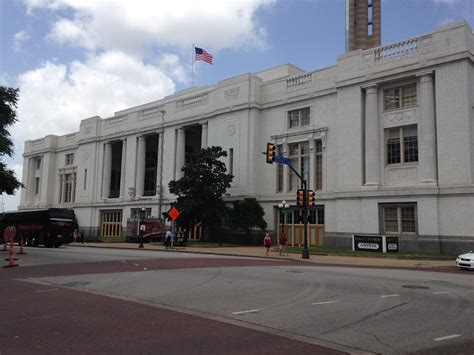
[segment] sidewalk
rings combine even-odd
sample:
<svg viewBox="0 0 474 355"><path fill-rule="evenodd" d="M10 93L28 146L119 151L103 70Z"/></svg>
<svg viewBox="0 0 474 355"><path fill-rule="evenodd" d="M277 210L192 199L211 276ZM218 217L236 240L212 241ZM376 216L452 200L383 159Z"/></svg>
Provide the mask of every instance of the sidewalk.
<svg viewBox="0 0 474 355"><path fill-rule="evenodd" d="M295 253L290 253L286 256L279 256L279 252L276 248L272 249L269 256L265 256L265 251L264 247L252 246L222 246L205 244L203 245L189 245L185 247L176 246L172 249L165 249L162 244L144 243L144 250L157 250L169 252L183 252L207 254L241 256L254 257L301 261L317 264L356 266L379 267L383 267L421 269L449 269L453 270L457 269L454 260L405 259L398 259L391 257L344 256L311 254L309 259L302 259L301 252ZM87 243L81 244L72 242L71 246L86 247L111 248L124 249L138 249L138 243Z"/></svg>

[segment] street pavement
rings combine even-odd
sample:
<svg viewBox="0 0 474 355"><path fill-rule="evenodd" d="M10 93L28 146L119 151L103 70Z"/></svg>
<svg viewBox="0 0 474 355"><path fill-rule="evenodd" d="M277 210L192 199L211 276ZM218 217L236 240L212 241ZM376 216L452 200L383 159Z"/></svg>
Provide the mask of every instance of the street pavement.
<svg viewBox="0 0 474 355"><path fill-rule="evenodd" d="M207 254L255 257L270 259L283 259L325 265L330 265L334 266L339 265L345 266L364 267L391 268L404 268L435 271L437 270L445 272L454 271L458 271L455 265L455 257L451 260L435 260L427 258L399 258L395 255L379 256L351 256L311 254L309 259L302 259L301 252L291 252L284 256L280 256L277 248L273 248L270 252L269 256L265 256L265 250L263 246L227 246L225 245L220 247L216 244L210 244L190 243L185 247L177 246L172 249L166 249L162 244L148 243L144 243L144 249L149 250L156 250L172 252L183 252L197 254ZM139 244L131 243L72 243L71 246L82 246L104 248L137 249Z"/></svg>

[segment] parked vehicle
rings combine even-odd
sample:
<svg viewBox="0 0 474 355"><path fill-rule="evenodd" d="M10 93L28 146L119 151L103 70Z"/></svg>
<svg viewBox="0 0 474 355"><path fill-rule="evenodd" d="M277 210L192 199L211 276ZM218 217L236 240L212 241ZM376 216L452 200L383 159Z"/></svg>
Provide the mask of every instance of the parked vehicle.
<svg viewBox="0 0 474 355"><path fill-rule="evenodd" d="M459 268L466 269L474 269L474 254L471 250L469 253L463 254L458 256L456 260L456 263Z"/></svg>
<svg viewBox="0 0 474 355"><path fill-rule="evenodd" d="M165 226L163 221L159 219L155 218L144 218L140 219L132 218L127 219L127 226L126 241L131 242L139 242L139 236L137 232L137 229L140 224L140 235L143 239L141 240L145 243L152 242L161 242L163 239L165 230Z"/></svg>
<svg viewBox="0 0 474 355"><path fill-rule="evenodd" d="M0 213L0 239L4 241L4 232L6 228L13 226L16 230L15 243L19 243L23 237L23 243L27 245L34 246L43 245L47 247L58 247L64 244L70 243L74 240L73 235L74 229L77 229L77 223L73 209L55 208L50 208L46 209L39 209L23 210Z"/></svg>

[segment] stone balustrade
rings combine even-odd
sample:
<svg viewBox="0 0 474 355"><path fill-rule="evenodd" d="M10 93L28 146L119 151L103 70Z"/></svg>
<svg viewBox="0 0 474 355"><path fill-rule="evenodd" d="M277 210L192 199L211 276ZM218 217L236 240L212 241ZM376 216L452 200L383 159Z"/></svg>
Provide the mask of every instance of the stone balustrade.
<svg viewBox="0 0 474 355"><path fill-rule="evenodd" d="M312 83L312 73L306 73L304 74L298 75L287 79L287 90L292 90L297 89L308 86Z"/></svg>

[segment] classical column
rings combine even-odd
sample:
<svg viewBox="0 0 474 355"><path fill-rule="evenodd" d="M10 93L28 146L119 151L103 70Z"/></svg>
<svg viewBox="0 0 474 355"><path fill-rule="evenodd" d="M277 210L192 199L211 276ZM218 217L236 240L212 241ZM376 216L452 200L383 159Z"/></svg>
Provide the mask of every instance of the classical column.
<svg viewBox="0 0 474 355"><path fill-rule="evenodd" d="M112 145L109 141L108 143L105 143L105 150L104 159L102 181L103 182L102 187L102 198L109 198L110 194L111 175L112 155Z"/></svg>
<svg viewBox="0 0 474 355"><path fill-rule="evenodd" d="M182 168L185 164L185 130L184 128L180 128L178 129L177 140L176 163L176 175L175 179L177 180L181 178L183 175Z"/></svg>
<svg viewBox="0 0 474 355"><path fill-rule="evenodd" d="M75 203L76 189L77 174L78 173L74 172L72 174L72 203Z"/></svg>
<svg viewBox="0 0 474 355"><path fill-rule="evenodd" d="M374 186L376 187L380 185L380 143L378 102L378 90L376 86L366 88L365 126L365 186Z"/></svg>
<svg viewBox="0 0 474 355"><path fill-rule="evenodd" d="M35 158L29 158L28 171L27 184L26 189L27 203L29 204L33 203L34 197L34 186L35 168L36 170L35 162Z"/></svg>
<svg viewBox="0 0 474 355"><path fill-rule="evenodd" d="M59 179L59 194L58 203L60 204L62 203L63 195L63 174L61 171L58 177Z"/></svg>
<svg viewBox="0 0 474 355"><path fill-rule="evenodd" d="M137 161L136 184L136 196L143 196L144 192L145 167L146 144L146 140L144 136L140 136L138 139Z"/></svg>
<svg viewBox="0 0 474 355"><path fill-rule="evenodd" d="M283 192L286 193L289 191L289 176L290 170L286 164L284 164L283 167L283 177L282 175L283 181ZM283 156L288 157L289 151L289 147L287 143L283 143L282 147L283 151L282 152Z"/></svg>
<svg viewBox="0 0 474 355"><path fill-rule="evenodd" d="M164 156L164 139L164 133L163 131L158 133L158 145L157 162L156 191L156 195L160 195L161 187L162 189L163 172L162 168Z"/></svg>
<svg viewBox="0 0 474 355"><path fill-rule="evenodd" d="M121 164L120 185L120 198L124 199L125 193L125 178L126 164L127 144L127 138L122 139L122 151Z"/></svg>
<svg viewBox="0 0 474 355"><path fill-rule="evenodd" d="M202 149L207 148L208 144L208 123L206 122L202 124L202 132L201 143L201 147Z"/></svg>
<svg viewBox="0 0 474 355"><path fill-rule="evenodd" d="M435 108L434 91L433 78L431 74L425 74L420 76L420 98L419 102L420 112L420 126L418 130L419 152L419 176L422 183L437 184L437 165L436 142L436 131Z"/></svg>

